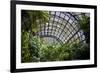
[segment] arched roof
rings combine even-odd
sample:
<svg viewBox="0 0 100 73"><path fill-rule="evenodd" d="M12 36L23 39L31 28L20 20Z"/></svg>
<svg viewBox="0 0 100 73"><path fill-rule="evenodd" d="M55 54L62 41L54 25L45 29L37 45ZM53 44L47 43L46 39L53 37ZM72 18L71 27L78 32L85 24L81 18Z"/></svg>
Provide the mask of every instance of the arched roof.
<svg viewBox="0 0 100 73"><path fill-rule="evenodd" d="M71 12L65 12L53 11L49 11L49 16L50 14L49 21L49 22L43 25L40 25L39 32L38 30L38 35L43 38L45 38L45 37L49 39L49 37L57 40L58 41L62 42L63 43L70 43L75 41L78 42L85 40L85 36L83 34L82 29L81 31L78 23L78 19L82 16L81 15L85 14L86 15L85 13ZM88 13L87 15L89 15Z"/></svg>

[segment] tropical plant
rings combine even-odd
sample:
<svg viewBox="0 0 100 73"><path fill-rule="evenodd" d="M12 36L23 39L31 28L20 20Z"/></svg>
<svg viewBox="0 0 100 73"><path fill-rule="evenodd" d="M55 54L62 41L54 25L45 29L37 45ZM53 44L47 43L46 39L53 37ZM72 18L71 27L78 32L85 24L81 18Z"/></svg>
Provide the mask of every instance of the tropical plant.
<svg viewBox="0 0 100 73"><path fill-rule="evenodd" d="M22 27L21 27L22 29L21 34L22 32L21 36L22 40L21 38L22 50L21 48L22 56L21 54L22 58L21 57L22 61L22 62L26 63L27 62L41 62L56 61L74 60L90 59L88 58L90 58L90 54L89 43L83 43L85 42L80 43L70 44L65 43L61 44L54 43L50 44L49 43L45 41L41 38L37 36L35 36L35 34L38 28L39 24L41 24L41 25L46 23L47 21L48 23L48 17L49 19L48 12L42 11L30 11L22 10ZM85 16L82 16L79 21L80 27L84 32L84 35L86 31L87 32L89 28L88 29L89 25L89 20L88 20L89 18ZM85 34L86 39L88 36L86 38L86 36Z"/></svg>
<svg viewBox="0 0 100 73"><path fill-rule="evenodd" d="M80 18L78 22L79 22L80 28L82 31L83 29L83 34L85 35L86 43L88 43L89 45L90 41L90 17L85 15L84 13Z"/></svg>
<svg viewBox="0 0 100 73"><path fill-rule="evenodd" d="M85 15L84 13L82 16L81 14L81 18L80 16L78 23L79 21L80 29L82 29L84 31L88 31L90 24L90 17Z"/></svg>
<svg viewBox="0 0 100 73"><path fill-rule="evenodd" d="M86 43L84 43L80 42L82 43L77 43L70 46L70 50L72 51L71 56L71 58L75 60L79 59L80 60L85 59L89 59L90 57L90 49L88 44Z"/></svg>
<svg viewBox="0 0 100 73"><path fill-rule="evenodd" d="M89 45L85 43L81 43L71 44L64 44L60 45L55 43L49 44L41 38L35 36L33 37L32 38L30 42L31 44L31 48L29 49L31 49L29 53L29 56L28 56L30 59L30 61L27 61L25 58L26 61L24 62L42 62L55 61L59 61L72 60L76 60L89 59L90 57L90 52ZM23 54L26 55L28 54Z"/></svg>
<svg viewBox="0 0 100 73"><path fill-rule="evenodd" d="M22 10L21 17L21 36L22 40L21 38L22 48L22 62L27 62L38 61L37 56L38 58L38 49L33 50L34 48L38 48L34 46L33 48L34 43L32 46L31 43L32 37L36 35L35 34L38 28L37 28L41 23L41 25L46 23L47 21L48 23L49 16L47 11L36 11L26 10ZM33 54L34 52L35 56Z"/></svg>
<svg viewBox="0 0 100 73"><path fill-rule="evenodd" d="M38 28L37 28L41 23L41 25L46 23L47 21L48 23L49 15L47 11L38 11L34 10L36 11L32 10L22 10L22 30L31 31L32 32L36 32Z"/></svg>
<svg viewBox="0 0 100 73"><path fill-rule="evenodd" d="M24 35L20 37L22 37L21 41L22 41L21 45L22 47L21 52L21 57L22 55L21 60L21 62L31 62L30 56L29 45L29 33L27 32L22 32L22 35Z"/></svg>

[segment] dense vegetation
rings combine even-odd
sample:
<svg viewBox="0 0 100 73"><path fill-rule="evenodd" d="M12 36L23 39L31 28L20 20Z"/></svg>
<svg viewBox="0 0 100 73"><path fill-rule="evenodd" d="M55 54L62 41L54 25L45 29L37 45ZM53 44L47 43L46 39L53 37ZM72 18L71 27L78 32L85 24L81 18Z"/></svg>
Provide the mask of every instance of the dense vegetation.
<svg viewBox="0 0 100 73"><path fill-rule="evenodd" d="M49 44L41 38L37 36L36 37L36 32L38 28L38 25L41 24L48 22L48 18L49 16L48 12L44 11L27 11L23 10L22 13L22 26L21 35L22 33L21 38L22 38L21 41L22 44L20 45L22 46L21 57L22 60L21 61L25 63L28 62L41 62L56 61L74 60L78 60L82 59L80 60L84 59L82 60L89 59L90 57L90 53L89 42L85 43L82 42L73 44L66 44L68 43L61 44L55 43ZM80 18L79 25L80 23L80 27L84 32L84 33L88 31L87 28L88 27L84 25L88 23L85 23L85 21L88 22L87 19L88 18L83 16L81 20ZM87 34L86 37L88 37ZM84 20L84 24L83 22ZM88 38L87 40L89 40Z"/></svg>
<svg viewBox="0 0 100 73"><path fill-rule="evenodd" d="M32 37L32 40L29 42L30 41L25 40L27 41L23 44L27 44L27 42L28 42L30 43L30 47L27 45L25 45L24 49L23 47L22 56L22 61L25 62L35 62L44 61L42 62L47 61L57 61L72 60L89 59L89 45L84 43L74 44L72 45L68 44L70 45L64 44L60 45L58 44L52 43L54 44L47 44L47 42L46 42L42 39L36 37Z"/></svg>

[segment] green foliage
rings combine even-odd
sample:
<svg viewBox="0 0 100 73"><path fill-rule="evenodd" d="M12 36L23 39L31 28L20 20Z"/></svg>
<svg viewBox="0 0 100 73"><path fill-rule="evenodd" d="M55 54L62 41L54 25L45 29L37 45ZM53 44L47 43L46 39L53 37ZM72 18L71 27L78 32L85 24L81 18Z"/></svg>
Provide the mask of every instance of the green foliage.
<svg viewBox="0 0 100 73"><path fill-rule="evenodd" d="M89 27L90 23L90 18L88 16L82 15L82 17L80 17L79 22L80 27L83 31L87 31Z"/></svg>
<svg viewBox="0 0 100 73"><path fill-rule="evenodd" d="M78 60L85 59L89 59L90 54L89 51L89 45L84 43L74 44L72 45L68 44L70 45L64 44L60 45L58 44L52 43L54 44L47 44L47 42L46 42L42 39L41 39L38 37L32 37L32 40L30 41L31 49L30 47L31 51L30 49L31 52L26 51L28 52L26 53L30 53L30 56L28 56L32 59L29 61L34 62L40 62L38 61L42 62L55 61L60 61L71 60L75 60L80 59ZM24 55L25 57L25 54Z"/></svg>
<svg viewBox="0 0 100 73"><path fill-rule="evenodd" d="M31 62L41 62L56 61L74 60L80 59L78 60L85 59L89 59L90 57L90 52L89 45L86 43L69 44L62 44L54 43L50 44L42 39L43 38L38 37L35 35L33 35L33 31L35 33L37 31L38 27L39 24L43 24L47 22L48 22L49 17L48 12L44 11L32 11L28 10L30 11L22 11L22 17L21 38L22 38L21 41L21 59L22 63ZM85 31L87 30L88 26L89 25L86 25L88 22L89 21L87 17L85 16L84 18L84 16L80 19L79 23L82 30L83 29Z"/></svg>
<svg viewBox="0 0 100 73"><path fill-rule="evenodd" d="M85 37L86 43L90 43L90 17L85 15L82 15L79 20L78 23L79 21L80 29L82 30Z"/></svg>
<svg viewBox="0 0 100 73"><path fill-rule="evenodd" d="M25 32L22 32L22 38L21 42L22 42L21 44L22 48L21 50L22 54L21 52L22 59L21 57L22 60L20 61L25 62L30 62L31 61L30 57L29 46L29 33Z"/></svg>
<svg viewBox="0 0 100 73"><path fill-rule="evenodd" d="M72 59L80 59L78 60L85 59L89 59L90 57L90 52L89 45L85 43L77 43L79 44L74 44L70 46L70 51L72 51L71 55L72 57Z"/></svg>
<svg viewBox="0 0 100 73"><path fill-rule="evenodd" d="M35 33L38 29L37 26L38 28L39 24L43 24L47 22L48 22L49 16L49 15L47 11L38 11L34 10L36 11L32 10L34 11L28 10L22 10L21 17L21 35L22 33L21 38L21 46L22 50L21 48L22 52L21 54L22 58L21 57L23 63L24 62L34 62L39 61L39 47L38 46L40 45L36 45L40 43L37 41L39 41L37 38L36 40L34 36L33 38L32 35L33 31L35 35ZM31 38L32 36L32 39Z"/></svg>
<svg viewBox="0 0 100 73"><path fill-rule="evenodd" d="M69 55L69 53L64 49L59 46L61 45L54 44L52 45L47 45L46 48L42 48L41 51L41 61L60 61L67 60Z"/></svg>
<svg viewBox="0 0 100 73"><path fill-rule="evenodd" d="M38 28L37 28L39 24L43 24L47 22L48 22L49 18L49 16L48 11L38 11L34 10L36 11L32 10L22 10L22 30L29 31L36 32Z"/></svg>

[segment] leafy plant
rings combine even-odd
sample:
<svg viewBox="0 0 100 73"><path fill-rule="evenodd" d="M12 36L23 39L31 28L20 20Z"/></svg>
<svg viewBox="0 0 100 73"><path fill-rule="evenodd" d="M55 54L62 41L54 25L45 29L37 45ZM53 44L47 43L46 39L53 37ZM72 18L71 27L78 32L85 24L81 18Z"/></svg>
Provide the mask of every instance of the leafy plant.
<svg viewBox="0 0 100 73"><path fill-rule="evenodd" d="M21 39L22 46L21 44L22 48L21 46L22 50L22 55L21 53L22 57L22 62L28 62L39 61L39 57L38 53L39 49L38 46L40 46L34 43L36 43L35 38L33 41L35 41L33 44L32 39L31 37L34 35L35 37L35 32L36 32L38 28L37 28L40 24L44 24L44 23L48 22L49 16L47 11L36 11L26 10L22 10L21 17L21 27L22 25L21 30L22 36L21 34L22 41Z"/></svg>
<svg viewBox="0 0 100 73"><path fill-rule="evenodd" d="M85 59L89 59L90 57L90 49L88 44L84 43L80 43L76 44L73 44L70 48L72 52L71 56L72 54L72 59L80 59L78 60Z"/></svg>
<svg viewBox="0 0 100 73"><path fill-rule="evenodd" d="M33 32L36 32L38 28L37 27L41 24L45 24L47 21L48 23L49 15L47 11L38 11L34 10L36 11L32 10L22 10L22 30Z"/></svg>
<svg viewBox="0 0 100 73"><path fill-rule="evenodd" d="M21 48L21 53L22 59L21 57L22 60L20 61L25 62L31 62L29 49L29 33L25 32L22 32L22 39L20 40L24 43L21 43L22 49Z"/></svg>
<svg viewBox="0 0 100 73"><path fill-rule="evenodd" d="M80 27L83 31L87 31L89 28L90 22L90 18L88 16L84 15L82 15L79 20L78 22L79 22Z"/></svg>
<svg viewBox="0 0 100 73"><path fill-rule="evenodd" d="M55 61L59 61L72 60L76 60L80 59L78 60L85 59L89 59L90 55L89 50L89 45L85 43L72 44L71 46L71 44L67 45L69 44L64 44L60 45L55 43L51 44L47 44L47 42L42 39L41 39L38 37L33 37L31 41L30 42L31 46L30 50L31 48L30 52L30 56L29 57L31 58L31 62L42 62Z"/></svg>
<svg viewBox="0 0 100 73"><path fill-rule="evenodd" d="M35 32L37 31L38 27L39 24L43 24L47 22L48 22L48 18L49 18L48 12L44 11L29 11L31 10L27 11L23 10L22 13L22 27L21 27L22 29L21 34L22 32L21 39L22 37L21 42L22 47L21 52L21 58L22 63L31 62L41 62L56 61L74 60L89 59L90 57L90 51L88 43L81 43L69 44L65 43L61 44L54 43L50 44L49 43L45 41L41 38L37 36L35 36ZM89 18L86 16L81 16L83 17L79 20L80 28L85 32L87 32L89 28L88 29L89 25ZM85 37L86 39L86 34Z"/></svg>
<svg viewBox="0 0 100 73"><path fill-rule="evenodd" d="M86 43L88 43L89 45L90 41L90 17L85 15L84 13L80 18L78 22L79 22L80 28L82 31L83 29L83 34L85 35Z"/></svg>

